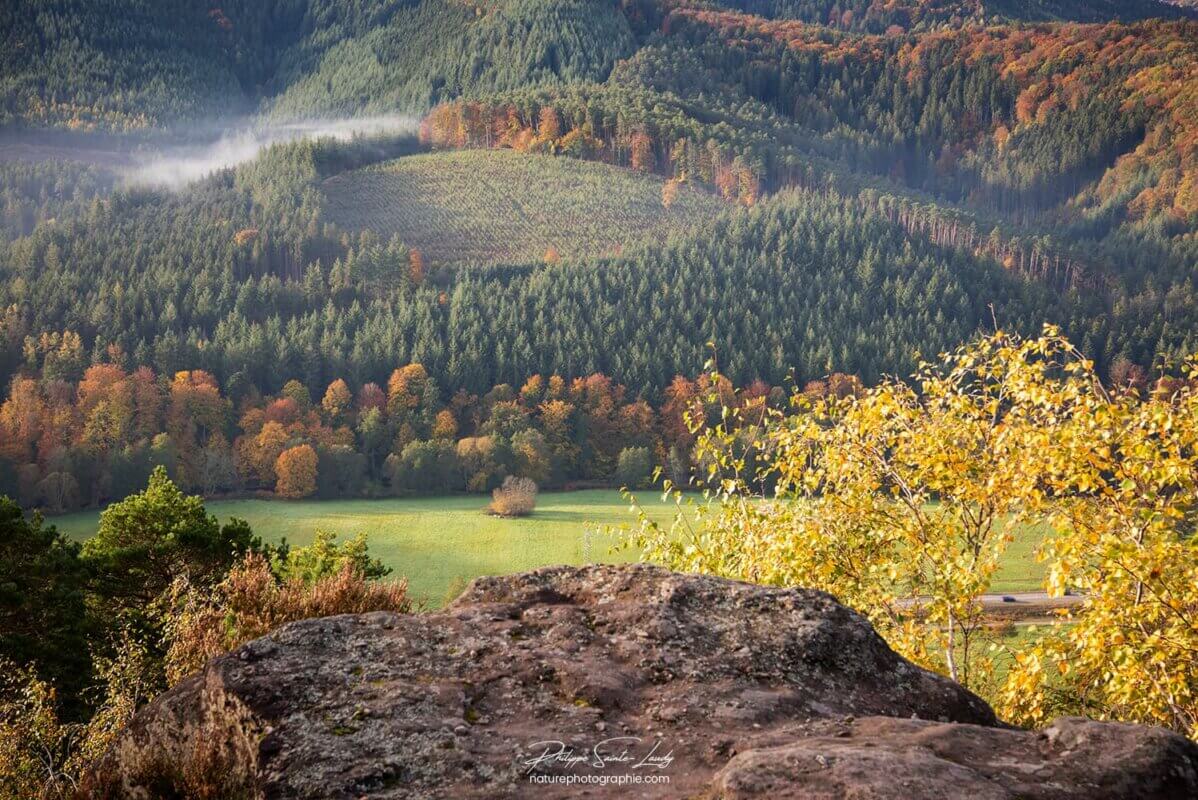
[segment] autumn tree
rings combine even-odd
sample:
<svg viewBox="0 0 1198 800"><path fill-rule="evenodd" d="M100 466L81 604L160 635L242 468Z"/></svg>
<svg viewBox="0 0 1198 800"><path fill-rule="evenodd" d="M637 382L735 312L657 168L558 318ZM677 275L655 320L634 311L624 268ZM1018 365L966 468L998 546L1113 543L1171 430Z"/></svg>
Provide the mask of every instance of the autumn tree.
<svg viewBox="0 0 1198 800"><path fill-rule="evenodd" d="M422 252L418 249L412 248L409 253L408 276L412 285L419 286L424 282L426 271L424 258Z"/></svg>
<svg viewBox="0 0 1198 800"><path fill-rule="evenodd" d="M542 400L546 388L544 378L539 374L534 374L527 379L521 388L519 394L521 403L526 407L531 408L536 406Z"/></svg>
<svg viewBox="0 0 1198 800"><path fill-rule="evenodd" d="M195 485L198 466L197 458L200 450L212 432L224 430L230 405L221 395L218 384L214 376L203 370L179 371L171 382L169 390L169 402L166 415L166 429L178 453L180 477L187 486Z"/></svg>
<svg viewBox="0 0 1198 800"><path fill-rule="evenodd" d="M88 447L101 454L105 454L113 447L126 441L132 431L134 420L134 403L133 390L122 367L110 364L102 364L88 367L78 385L78 397L76 405L82 424L80 439Z"/></svg>
<svg viewBox="0 0 1198 800"><path fill-rule="evenodd" d="M680 183L679 179L672 178L664 183L662 187L661 200L663 208L669 210L677 199Z"/></svg>
<svg viewBox="0 0 1198 800"><path fill-rule="evenodd" d="M151 438L161 431L161 418L163 399L162 390L152 370L143 366L133 371L130 377L134 406L134 431L137 437L145 439Z"/></svg>
<svg viewBox="0 0 1198 800"><path fill-rule="evenodd" d="M548 444L543 434L535 429L527 428L511 436L511 445L514 461L513 467L515 474L530 479L539 485L543 485L550 479L552 468L552 455Z"/></svg>
<svg viewBox="0 0 1198 800"><path fill-rule="evenodd" d="M1090 362L1080 358L1054 394L1055 409L1064 409L1058 429L1037 443L1050 460L1042 481L1053 498L1046 517L1058 534L1046 541L1042 555L1047 564L1047 590L1058 596L1071 589L1082 595L1081 605L1067 616L1068 625L1047 627L1030 646L1013 650L1014 663L997 698L997 707L1014 721L1035 725L1065 713L1167 726L1198 739L1198 544L1193 532L1198 507L1198 357L1187 363L1187 380L1176 392L1143 398L1123 385L1108 395L1097 380Z"/></svg>
<svg viewBox="0 0 1198 800"><path fill-rule="evenodd" d="M239 438L236 447L239 469L242 474L255 480L261 485L268 487L277 481L276 463L280 455L288 446L291 438L282 424L276 421L268 421L263 424L256 435L246 435Z"/></svg>
<svg viewBox="0 0 1198 800"><path fill-rule="evenodd" d="M352 403L352 393L344 380L340 378L329 384L322 399L321 405L329 421L334 424L342 422Z"/></svg>
<svg viewBox="0 0 1198 800"><path fill-rule="evenodd" d="M394 371L388 381L387 392L387 412L394 417L402 417L420 407L428 380L428 373L421 364L410 364Z"/></svg>
<svg viewBox="0 0 1198 800"><path fill-rule="evenodd" d="M305 498L315 492L316 486L318 458L314 449L310 445L304 444L284 450L279 456L275 465L275 472L277 476L276 492L281 496L293 499Z"/></svg>
<svg viewBox="0 0 1198 800"><path fill-rule="evenodd" d="M356 399L356 407L359 412L364 412L373 408L382 411L386 409L387 401L387 396L378 384L372 382L364 384L359 390Z"/></svg>
<svg viewBox="0 0 1198 800"><path fill-rule="evenodd" d="M311 395L307 387L302 382L292 379L285 383L280 393L280 399L286 399L291 401L298 412L303 413L310 409L312 402Z"/></svg>
<svg viewBox="0 0 1198 800"><path fill-rule="evenodd" d="M34 456L34 446L41 436L43 423L47 409L37 381L19 376L13 379L8 397L0 408L0 453L11 462L18 464L27 464Z"/></svg>
<svg viewBox="0 0 1198 800"><path fill-rule="evenodd" d="M540 426L550 451L554 475L568 475L575 471L580 454L580 448L575 437L575 425L576 409L574 405L561 399L549 399L542 403L537 410ZM554 382L550 380L551 388Z"/></svg>
<svg viewBox="0 0 1198 800"><path fill-rule="evenodd" d="M435 416L432 432L433 438L438 439L452 440L456 435L459 428L457 420L450 409L443 409Z"/></svg>
<svg viewBox="0 0 1198 800"><path fill-rule="evenodd" d="M546 105L541 108L538 117L537 131L540 139L545 142L551 144L557 141L562 135L561 121L557 111L552 106Z"/></svg>
<svg viewBox="0 0 1198 800"><path fill-rule="evenodd" d="M684 570L717 573L765 583L823 588L867 615L898 651L990 694L999 709L1011 718L1036 725L1061 712L1165 724L1193 736L1198 708L1198 628L1193 619L1198 581L1192 524L1198 503L1198 403L1193 383L1182 383L1174 394L1142 398L1134 391L1106 392L1092 364L1052 327L1030 341L999 331L922 368L912 383L892 380L845 395L797 396L792 414L770 414L754 445L770 459L757 471L736 456L744 421L736 403L712 427L697 426L697 450L709 467L704 482L717 501L694 509L700 522L664 528L646 520L636 538L646 556ZM1005 687L996 689L988 673L987 634L978 597L986 592L1015 529L1030 524L1057 531L1043 546L1050 593L1080 588L1084 601L1069 623L1014 651ZM753 473L764 470L776 477L775 503L754 500Z"/></svg>
<svg viewBox="0 0 1198 800"><path fill-rule="evenodd" d="M664 398L660 410L662 435L668 444L688 449L694 439L692 422L696 422L702 411L702 405L698 398L697 389L693 381L678 374L664 390Z"/></svg>
<svg viewBox="0 0 1198 800"><path fill-rule="evenodd" d="M629 141L630 165L632 169L643 172L652 172L656 166L656 160L652 140L644 131L638 130L631 137Z"/></svg>

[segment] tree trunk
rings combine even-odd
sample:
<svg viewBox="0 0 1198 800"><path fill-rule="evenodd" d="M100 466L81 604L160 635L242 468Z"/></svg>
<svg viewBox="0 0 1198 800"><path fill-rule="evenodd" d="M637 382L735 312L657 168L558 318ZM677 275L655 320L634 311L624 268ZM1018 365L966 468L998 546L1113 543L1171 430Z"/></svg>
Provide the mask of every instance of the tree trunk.
<svg viewBox="0 0 1198 800"><path fill-rule="evenodd" d="M954 647L955 631L953 614L949 611L947 623L947 631L948 635L946 647L946 661L951 679L956 683L958 680L958 672L955 660Z"/></svg>

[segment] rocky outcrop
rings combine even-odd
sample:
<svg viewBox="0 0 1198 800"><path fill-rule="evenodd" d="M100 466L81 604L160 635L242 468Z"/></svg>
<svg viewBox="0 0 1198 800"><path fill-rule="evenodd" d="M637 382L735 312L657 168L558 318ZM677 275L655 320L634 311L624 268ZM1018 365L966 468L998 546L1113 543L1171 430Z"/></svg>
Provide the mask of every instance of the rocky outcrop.
<svg viewBox="0 0 1198 800"><path fill-rule="evenodd" d="M773 800L811 800L815 798L969 798L973 800L1055 800L1059 798L1197 798L1195 746L1180 736L1158 729L1072 718L1061 719L1040 733L989 727L893 718L872 717L850 722L825 721L806 726L801 737L780 746L754 748L737 755L715 776L712 795L730 800L767 797Z"/></svg>
<svg viewBox="0 0 1198 800"><path fill-rule="evenodd" d="M989 706L959 686L900 659L863 619L822 592L769 588L638 565L549 568L522 575L476 580L453 605L435 614L343 616L293 623L216 661L142 710L111 752L98 785L107 796L149 797L206 780L226 782L225 796L281 798L719 797L736 798L1164 798L1198 796L1198 748L1181 737L1156 729L1065 719L1037 733L1001 727Z"/></svg>

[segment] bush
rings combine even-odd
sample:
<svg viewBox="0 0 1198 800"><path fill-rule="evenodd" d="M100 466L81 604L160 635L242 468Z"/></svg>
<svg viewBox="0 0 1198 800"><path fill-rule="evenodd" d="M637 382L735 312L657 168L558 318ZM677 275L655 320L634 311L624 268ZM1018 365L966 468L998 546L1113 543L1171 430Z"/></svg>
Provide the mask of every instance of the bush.
<svg viewBox="0 0 1198 800"><path fill-rule="evenodd" d="M364 549L358 557L350 555L328 565L330 569L315 570L300 557L281 578L275 574L266 558L256 553L248 554L213 591L199 591L181 584L176 588L182 600L180 612L172 619L167 638L170 644L166 657L167 680L173 684L200 668L210 658L228 652L246 642L264 635L288 622L318 617L379 611L407 612L411 610L406 580L383 582L372 580L366 575L378 573L378 564L368 561L363 569ZM348 554L352 546L341 548Z"/></svg>
<svg viewBox="0 0 1198 800"><path fill-rule="evenodd" d="M90 574L79 556L80 547L36 516L27 520L20 507L5 497L0 497L0 660L8 660L35 670L38 676L56 686L73 705L89 677L87 641L90 630L86 618L84 591Z"/></svg>
<svg viewBox="0 0 1198 800"><path fill-rule="evenodd" d="M72 777L67 768L69 753L68 743L72 727L62 722L56 712L57 699L51 686L39 678L33 670L22 668L7 660L0 660L0 800L20 800L24 798L69 798Z"/></svg>
<svg viewBox="0 0 1198 800"><path fill-rule="evenodd" d="M535 507L537 491L536 483L532 479L509 476L504 481L501 487L495 489L492 494L493 499L487 510L493 515L503 517L521 517L530 515Z"/></svg>

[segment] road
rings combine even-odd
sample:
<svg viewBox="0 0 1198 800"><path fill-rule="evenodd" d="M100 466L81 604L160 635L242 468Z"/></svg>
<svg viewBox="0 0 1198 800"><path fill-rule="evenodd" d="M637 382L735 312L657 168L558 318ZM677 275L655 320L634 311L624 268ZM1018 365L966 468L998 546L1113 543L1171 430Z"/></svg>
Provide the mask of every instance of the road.
<svg viewBox="0 0 1198 800"><path fill-rule="evenodd" d="M1057 597L1051 596L1047 592L1040 591L1036 592L998 593L981 595L982 606L988 610L995 609L1030 610L1046 610L1073 607L1082 603L1085 597L1075 594ZM1010 602L1004 598L1011 598Z"/></svg>
<svg viewBox="0 0 1198 800"><path fill-rule="evenodd" d="M1054 597L1043 591L1031 592L992 593L982 595L980 599L984 610L990 617L1028 622L1050 622L1056 619L1055 612L1060 609L1076 607L1083 602L1084 597L1076 594ZM910 598L898 602L903 606L916 605L922 598Z"/></svg>

